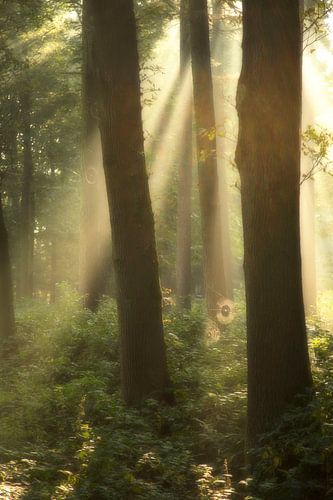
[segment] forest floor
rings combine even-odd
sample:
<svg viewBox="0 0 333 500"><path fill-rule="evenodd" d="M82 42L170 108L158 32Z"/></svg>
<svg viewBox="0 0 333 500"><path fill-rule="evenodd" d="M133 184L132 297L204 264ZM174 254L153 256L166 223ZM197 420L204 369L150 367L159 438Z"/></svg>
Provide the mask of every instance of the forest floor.
<svg viewBox="0 0 333 500"><path fill-rule="evenodd" d="M33 500L92 499L193 500L197 499L316 500L333 498L333 404L331 395L333 386L333 336L316 318L309 322L310 348L317 396L305 409L291 408L270 434L262 437L253 453L256 466L253 476L249 478L245 470L244 441L246 398L246 349L244 304L239 295L233 322L221 331L207 321L200 304L195 304L191 313L180 313L171 306L165 313L165 333L169 367L175 390L176 405L172 407L160 405L151 399L139 410L127 409L122 405L119 392L119 364L116 310L113 301L105 300L95 315L82 309L79 297L65 287L57 304L51 306L38 302L20 305L17 312L18 351L1 365L0 402L0 498Z"/></svg>
<svg viewBox="0 0 333 500"><path fill-rule="evenodd" d="M16 500L20 499L25 496L24 495L26 488L23 487L18 484L16 484L4 483L0 485L0 498L3 500Z"/></svg>

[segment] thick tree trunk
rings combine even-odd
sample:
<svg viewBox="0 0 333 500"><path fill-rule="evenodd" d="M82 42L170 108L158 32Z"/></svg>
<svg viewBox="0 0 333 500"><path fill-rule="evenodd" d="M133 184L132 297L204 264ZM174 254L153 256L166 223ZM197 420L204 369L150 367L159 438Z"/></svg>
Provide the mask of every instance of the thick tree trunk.
<svg viewBox="0 0 333 500"><path fill-rule="evenodd" d="M109 272L106 268L107 259L106 257L109 250L108 240L110 236L105 228L109 215L106 209L107 203L100 138L98 127L93 64L94 60L92 37L91 12L89 1L84 0L83 7L82 39L83 47L82 82L82 114L83 126L82 149L82 205L80 263L80 291L84 298L84 305L91 310L96 310L100 300L106 289L106 281L109 276Z"/></svg>
<svg viewBox="0 0 333 500"><path fill-rule="evenodd" d="M192 184L193 151L192 144L192 110L193 104L190 96L186 96L186 100L185 104L186 108L185 121L182 133L182 138L180 142L181 154L180 152L179 173L177 220L177 238L176 261L176 289L177 305L181 308L191 309L191 291L192 287L191 276L191 206ZM190 37L188 13L188 0L181 0L180 9L180 84L186 76L190 63Z"/></svg>
<svg viewBox="0 0 333 500"><path fill-rule="evenodd" d="M30 91L22 93L20 100L22 116L23 150L23 175L22 186L21 209L21 220L20 229L21 235L20 239L21 243L20 274L20 278L19 297L30 298L33 296L33 265L34 243L34 194L33 181L34 169L32 153L31 120L31 100Z"/></svg>
<svg viewBox="0 0 333 500"><path fill-rule="evenodd" d="M8 236L3 215L2 198L2 194L0 191L0 340L3 341L12 338L15 332L14 308L13 303L13 293L10 257L9 253Z"/></svg>
<svg viewBox="0 0 333 500"><path fill-rule="evenodd" d="M143 132L141 112L139 70L135 20L132 0L119 1L115 0L90 0L94 23L94 40L96 44L96 73L98 85L99 113L99 122L101 134L104 166L111 217L113 256L117 285L117 298L120 328L122 389L124 399L127 404L137 404L147 397L165 398L169 383L163 334L161 303L161 292L158 274L158 265L154 232L154 224L145 165Z"/></svg>
<svg viewBox="0 0 333 500"><path fill-rule="evenodd" d="M207 0L189 0L192 68L194 104L196 127L199 187L202 224L202 228L206 298L208 311L211 316L215 318L219 301L227 296L225 276L223 262L221 214L219 196L219 182L217 169L215 132L216 128L214 108L213 88L210 55L209 32Z"/></svg>
<svg viewBox="0 0 333 500"><path fill-rule="evenodd" d="M299 0L243 0L243 65L238 88L237 103L239 118L239 134L236 159L240 173L244 235L244 262L247 308L248 350L248 437L250 446L254 444L256 436L269 428L298 393L302 393L312 385L306 335L302 292L299 215L300 169L301 81L301 37Z"/></svg>

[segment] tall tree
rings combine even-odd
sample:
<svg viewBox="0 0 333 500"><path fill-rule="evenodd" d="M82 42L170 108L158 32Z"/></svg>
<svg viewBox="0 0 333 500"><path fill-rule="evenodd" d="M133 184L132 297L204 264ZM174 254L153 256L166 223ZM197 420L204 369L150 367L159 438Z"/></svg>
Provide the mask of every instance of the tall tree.
<svg viewBox="0 0 333 500"><path fill-rule="evenodd" d="M161 295L154 230L154 224L145 165L143 132L141 111L139 65L133 0L89 0L94 27L95 59L95 71L98 89L98 112L105 172L111 219L113 250L113 259L117 285L117 299L120 329L122 389L124 399L127 404L138 404L147 396L165 397L169 383L163 334Z"/></svg>
<svg viewBox="0 0 333 500"><path fill-rule="evenodd" d="M31 117L31 91L27 87L21 94L20 98L22 121L23 151L23 175L22 184L21 207L20 236L20 250L21 254L20 261L20 271L19 296L27 298L31 298L33 294L33 266L34 244L34 221L35 217L34 202L34 191L33 184L34 168L32 150Z"/></svg>
<svg viewBox="0 0 333 500"><path fill-rule="evenodd" d="M96 310L99 302L106 289L106 279L110 276L105 267L108 261L109 244L107 246L108 233L104 234L105 225L102 219L108 216L105 206L107 205L101 148L97 117L94 72L93 66L94 56L93 48L90 3L84 0L82 7L82 37L83 51L82 74L82 114L83 126L82 149L82 205L80 263L80 290L84 298L85 306L92 310Z"/></svg>
<svg viewBox="0 0 333 500"><path fill-rule="evenodd" d="M14 310L13 301L13 294L10 258L8 240L8 236L3 213L2 198L2 180L1 178L0 193L0 341L7 340L13 338L15 330Z"/></svg>
<svg viewBox="0 0 333 500"><path fill-rule="evenodd" d="M299 0L243 0L243 61L237 96L237 106L239 117L239 132L236 159L240 174L244 236L244 263L247 311L248 349L248 443L253 444L256 436L267 429L293 400L297 394L302 393L312 384L306 334L302 291L299 216L300 170L301 80L301 58L302 44Z"/></svg>
<svg viewBox="0 0 333 500"><path fill-rule="evenodd" d="M221 216L219 194L219 184L216 154L216 130L213 89L210 53L209 30L207 0L189 0L189 10L193 85L194 107L196 126L196 132L200 201L202 224L202 230L206 295L207 306L209 314L213 317L216 315L217 305L219 301L227 296L226 283L223 262L223 255L221 229Z"/></svg>
<svg viewBox="0 0 333 500"><path fill-rule="evenodd" d="M58 280L58 270L59 264L58 260L60 255L58 238L55 221L55 216L50 221L48 229L49 236L50 258L50 274L49 289L50 303L54 303L56 300L56 287ZM50 168L50 176L52 189L54 189L56 185L56 157L54 153L54 148L52 135L50 133L48 140L48 150L47 154ZM51 205L51 213L55 214L57 209L57 204L53 202L52 195L49 200L49 205Z"/></svg>
<svg viewBox="0 0 333 500"><path fill-rule="evenodd" d="M187 101L185 103L185 122L182 131L182 137L180 145L181 149L179 163L179 178L177 208L177 238L176 261L176 291L178 307L190 309L191 307L191 207L193 154L192 141L192 109L193 105L191 96L186 96ZM190 37L188 11L188 0L181 0L180 7L180 66L179 77L180 85L186 77L190 66Z"/></svg>
<svg viewBox="0 0 333 500"><path fill-rule="evenodd" d="M227 101L225 83L225 77L228 71L228 66L230 57L228 53L230 50L230 29L223 20L223 3L219 0L213 0L212 7L212 34L211 38L212 56L215 63L215 67L213 71L213 80L216 123L220 126L226 121L227 111ZM221 220L222 226L222 243L227 296L231 300L233 297L233 268L229 218L229 198L227 176L227 169L228 161L226 153L226 141L217 134L217 162L219 175L220 189Z"/></svg>

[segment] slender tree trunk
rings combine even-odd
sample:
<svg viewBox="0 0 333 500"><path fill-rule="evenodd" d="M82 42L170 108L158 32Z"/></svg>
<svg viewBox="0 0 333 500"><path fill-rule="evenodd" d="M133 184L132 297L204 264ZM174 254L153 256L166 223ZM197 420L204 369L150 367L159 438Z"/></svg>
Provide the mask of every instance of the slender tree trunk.
<svg viewBox="0 0 333 500"><path fill-rule="evenodd" d="M239 134L236 158L241 178L241 189L244 235L244 265L247 307L248 351L248 438L250 446L254 444L257 435L268 429L298 393L303 393L312 383L306 336L302 291L299 216L301 96L301 37L299 0L243 0L243 65L237 93L237 105L239 117Z"/></svg>
<svg viewBox="0 0 333 500"><path fill-rule="evenodd" d="M50 285L50 304L55 303L56 299L56 290L57 278L58 256L57 241L53 234L50 243L50 258L51 262Z"/></svg>
<svg viewBox="0 0 333 500"><path fill-rule="evenodd" d="M216 139L215 134L216 128L214 108L213 89L210 55L208 15L207 6L207 0L189 0L192 68L194 104L196 127L197 151L199 174L198 172L202 226L203 248L204 257L205 289L208 313L215 318L219 301L227 296L226 284L223 261L221 213L219 195L219 184L216 155Z"/></svg>
<svg viewBox="0 0 333 500"><path fill-rule="evenodd" d="M138 404L146 397L165 398L169 383L163 334L161 295L154 230L154 224L145 165L143 132L141 112L139 66L133 1L101 0L90 0L94 23L94 40L96 44L95 68L98 82L99 116L104 165L111 218L113 249L113 258L117 284L117 299L120 329L122 389L124 399L127 404Z"/></svg>
<svg viewBox="0 0 333 500"><path fill-rule="evenodd" d="M9 170L13 180L9 183L15 185L13 186L17 188L17 184L19 172L18 163L18 145L17 136L18 134L17 123L19 119L19 113L16 96L12 96L10 102L10 110L11 124L9 128L8 156L9 162ZM16 218L18 216L20 203L20 194L18 189L15 189L14 188L10 194L12 201L12 206Z"/></svg>
<svg viewBox="0 0 333 500"><path fill-rule="evenodd" d="M9 134L8 149L7 153L8 157L8 168L10 173L9 182L9 191L8 193L10 198L14 224L11 230L11 258L14 270L13 276L15 285L16 292L18 288L19 277L20 247L20 231L19 233L21 211L20 210L20 191L18 188L19 174L18 151L18 143L17 139L18 133L17 123L19 118L17 100L16 96L11 96L10 106L11 124L9 128Z"/></svg>
<svg viewBox="0 0 333 500"><path fill-rule="evenodd" d="M176 291L177 303L179 307L189 309L191 308L191 291L192 287L191 276L191 207L192 185L193 152L192 143L192 110L193 104L190 96L186 96L186 115L180 143L181 151L180 155L177 218L177 238L176 261ZM180 84L186 76L190 63L190 37L188 11L188 0L181 0L180 9Z"/></svg>
<svg viewBox="0 0 333 500"><path fill-rule="evenodd" d="M34 170L32 152L31 119L31 100L30 91L25 91L21 96L22 125L23 141L23 175L22 186L21 209L21 222L20 226L21 234L20 282L20 289L19 294L21 297L30 298L33 296L33 265L34 243L34 197L33 178Z"/></svg>
<svg viewBox="0 0 333 500"><path fill-rule="evenodd" d="M217 63L213 72L213 76L216 117L216 122L221 128L226 117L226 109L224 91L223 78L226 74L226 66L224 46L229 42L225 35L226 30L222 18L222 4L220 0L213 0L213 18L211 43L212 47L212 55L215 62ZM230 235L229 220L229 198L227 178L227 160L224 159L225 155L225 142L222 137L217 136L217 162L219 175L220 187L221 220L222 226L222 242L226 288L226 294L229 299L233 299L233 262Z"/></svg>
<svg viewBox="0 0 333 500"><path fill-rule="evenodd" d="M80 291L84 298L84 305L95 312L100 300L106 289L106 279L110 276L104 264L107 262L106 255L109 249L108 240L108 233L104 233L105 223L109 216L106 210L107 202L100 137L98 126L96 103L94 70L93 66L94 60L94 52L92 40L92 14L89 1L83 0L83 9L82 37L83 49L82 82L82 114L83 126L82 149L82 203L80 259Z"/></svg>
<svg viewBox="0 0 333 500"><path fill-rule="evenodd" d="M15 332L15 326L12 282L11 267L7 232L3 215L2 194L0 191L0 340L7 340L13 337Z"/></svg>
<svg viewBox="0 0 333 500"><path fill-rule="evenodd" d="M58 270L58 246L57 241L56 226L55 222L52 218L49 224L49 232L50 266L50 274L49 291L50 303L55 303L56 299L56 289ZM51 188L53 191L56 187L56 180L55 165L56 159L52 151L52 147L49 148L48 156L51 173ZM55 213L57 206L57 201L59 200L54 200L53 195L52 198L53 201L51 210ZM50 147L52 145L52 137L50 135L48 143Z"/></svg>

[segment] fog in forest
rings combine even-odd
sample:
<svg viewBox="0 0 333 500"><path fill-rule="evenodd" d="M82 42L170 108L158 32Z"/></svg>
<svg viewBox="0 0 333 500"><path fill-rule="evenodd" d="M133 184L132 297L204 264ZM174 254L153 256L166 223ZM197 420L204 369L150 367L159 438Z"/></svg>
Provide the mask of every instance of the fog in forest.
<svg viewBox="0 0 333 500"><path fill-rule="evenodd" d="M332 0L124 0L2 0L0 8L0 500L37 499L294 500L333 499L333 6Z"/></svg>

